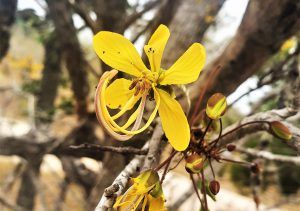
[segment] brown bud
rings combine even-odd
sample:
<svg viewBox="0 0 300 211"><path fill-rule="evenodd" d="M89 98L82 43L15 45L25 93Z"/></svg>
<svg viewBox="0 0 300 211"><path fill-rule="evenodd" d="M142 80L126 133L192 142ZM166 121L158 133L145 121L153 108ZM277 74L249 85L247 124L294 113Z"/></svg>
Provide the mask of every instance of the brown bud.
<svg viewBox="0 0 300 211"><path fill-rule="evenodd" d="M199 173L203 167L203 160L202 156L201 156L197 154L191 154L193 155L189 155L186 159L186 163L185 168L187 172L192 174L197 173Z"/></svg>
<svg viewBox="0 0 300 211"><path fill-rule="evenodd" d="M258 174L260 171L260 169L257 163L251 163L250 168L251 172L255 174Z"/></svg>
<svg viewBox="0 0 300 211"><path fill-rule="evenodd" d="M209 185L209 188L211 192L215 195L217 195L220 189L220 183L217 181L216 180L212 180Z"/></svg>
<svg viewBox="0 0 300 211"><path fill-rule="evenodd" d="M232 144L227 144L227 146L226 147L229 152L234 151L236 149L236 145Z"/></svg>

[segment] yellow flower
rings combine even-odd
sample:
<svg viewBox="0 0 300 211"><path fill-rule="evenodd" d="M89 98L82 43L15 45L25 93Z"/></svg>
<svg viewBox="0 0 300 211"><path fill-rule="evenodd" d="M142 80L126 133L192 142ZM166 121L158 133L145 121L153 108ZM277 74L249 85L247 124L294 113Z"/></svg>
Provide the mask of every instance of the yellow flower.
<svg viewBox="0 0 300 211"><path fill-rule="evenodd" d="M114 208L119 211L128 210L134 211L140 209L144 211L147 206L149 211L161 211L165 210L164 205L164 198L162 189L157 172L152 170L147 170L139 175L137 178L133 178L133 185L122 195L118 197L114 205Z"/></svg>
<svg viewBox="0 0 300 211"><path fill-rule="evenodd" d="M93 45L97 54L103 62L114 69L104 73L101 78L97 87L95 98L95 107L97 116L102 124L112 136L118 140L128 140L134 135L144 131L151 123L155 117L157 112L159 113L164 131L171 145L178 151L182 151L186 149L189 143L190 135L190 131L187 119L179 103L165 90L171 85L178 85L190 83L197 79L204 65L206 56L204 47L198 43L194 43L169 69L165 70L161 68L161 61L164 49L170 34L169 30L165 25L160 25L149 40L148 44L143 47L149 60L150 66L150 70L146 67L134 46L130 41L121 35L116 33L106 31L102 31L95 35L93 41ZM140 127L147 96L154 95L156 106L144 126ZM139 105L123 126L118 125L115 121L134 106L140 100ZM128 80L124 78L117 79L108 86L109 82L118 72L119 70L132 76L133 80ZM111 109L121 109L118 113L111 117L107 107ZM134 124L130 130L127 129Z"/></svg>

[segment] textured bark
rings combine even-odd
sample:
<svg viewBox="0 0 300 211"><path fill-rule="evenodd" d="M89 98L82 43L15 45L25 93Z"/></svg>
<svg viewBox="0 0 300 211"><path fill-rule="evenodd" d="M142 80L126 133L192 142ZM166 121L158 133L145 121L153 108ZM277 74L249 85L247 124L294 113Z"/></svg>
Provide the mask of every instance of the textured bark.
<svg viewBox="0 0 300 211"><path fill-rule="evenodd" d="M192 99L196 98L198 92L202 87L209 71L214 70L217 66L221 65L222 68L219 75L214 78L214 82L212 86L208 88L206 96L210 96L212 93L221 92L227 96L231 93L248 78L258 71L260 68L272 55L278 51L283 42L298 31L300 26L300 20L299 16L300 12L300 2L292 0L250 0L242 21L235 36L221 55L205 68L200 79L193 88L191 94ZM206 102L205 98L202 102Z"/></svg>
<svg viewBox="0 0 300 211"><path fill-rule="evenodd" d="M10 28L13 23L14 23L15 19L15 14L17 6L17 0L0 0L0 61L6 54L9 48L10 32Z"/></svg>
<svg viewBox="0 0 300 211"><path fill-rule="evenodd" d="M72 19L72 11L70 10L70 6L67 1L55 0L46 0L49 7L49 13L50 17L53 21L59 39L56 41L60 43L62 51L64 57L71 81L72 85L73 92L76 100L77 105L76 110L79 117L85 117L87 114L87 100L89 88L87 80L86 62L77 37L77 32Z"/></svg>
<svg viewBox="0 0 300 211"><path fill-rule="evenodd" d="M21 186L19 190L17 200L17 204L21 207L25 208L27 210L32 210L34 209L35 201L35 197L38 192L37 183L36 185L39 175L39 170L42 159L34 156L31 158L35 157L35 159L27 163L27 167L22 176L21 182Z"/></svg>
<svg viewBox="0 0 300 211"><path fill-rule="evenodd" d="M125 29L122 26L126 17L126 13L127 1L123 0L112 0L108 1L102 0L93 0L95 11L97 15L97 25L101 26L100 27L99 30L104 30L113 31L119 33L123 33Z"/></svg>
<svg viewBox="0 0 300 211"><path fill-rule="evenodd" d="M46 54L45 52L44 66L42 78L41 83L41 89L37 99L37 113L36 118L43 121L49 119L54 111L54 103L57 93L60 78L61 74L61 49L58 41L58 37L55 30L49 37L45 44L45 48Z"/></svg>
<svg viewBox="0 0 300 211"><path fill-rule="evenodd" d="M188 48L192 43L197 42L201 42L205 32L212 22L205 21L207 16L216 16L225 1L226 0L204 0L200 1L196 0L184 0L186 1L181 1L176 13L169 26L171 33L171 35L165 50L163 60L163 67L167 68L179 58Z"/></svg>

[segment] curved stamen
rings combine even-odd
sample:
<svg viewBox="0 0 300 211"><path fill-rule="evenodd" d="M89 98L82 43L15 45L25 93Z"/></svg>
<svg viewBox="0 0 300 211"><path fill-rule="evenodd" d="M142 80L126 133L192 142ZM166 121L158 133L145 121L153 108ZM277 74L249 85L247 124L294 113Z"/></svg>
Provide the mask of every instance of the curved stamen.
<svg viewBox="0 0 300 211"><path fill-rule="evenodd" d="M131 138L134 135L121 135L112 130L112 126L108 123L106 121L102 112L101 105L101 101L100 103L99 97L101 94L101 88L104 82L104 80L109 74L116 75L118 71L114 70L113 71L107 72L104 73L100 79L97 88L95 95L95 112L98 120L109 133L110 135L118 140L123 141L125 141ZM146 98L146 96L143 96L141 103L141 105L138 116L132 130L136 130L140 126L143 114Z"/></svg>
<svg viewBox="0 0 300 211"><path fill-rule="evenodd" d="M135 100L136 98L140 98L142 96L132 96L126 103L118 113L113 116L112 117L113 120L115 120L119 118L121 116L127 111L131 109L128 109L134 105L136 101Z"/></svg>
<svg viewBox="0 0 300 211"><path fill-rule="evenodd" d="M106 102L104 93L109 81L109 77L107 77L104 81L104 82L101 88L100 104L105 106L100 106L104 108L103 109L104 115L111 125L121 132L125 134L132 135L137 134L142 132L151 124L155 117L160 103L160 97L157 98L159 99L158 101L155 108L151 114L148 120L145 125L141 128L137 130L128 131L119 126L112 118L109 113L106 106ZM154 86L152 86L155 94L158 96L160 96L159 95Z"/></svg>

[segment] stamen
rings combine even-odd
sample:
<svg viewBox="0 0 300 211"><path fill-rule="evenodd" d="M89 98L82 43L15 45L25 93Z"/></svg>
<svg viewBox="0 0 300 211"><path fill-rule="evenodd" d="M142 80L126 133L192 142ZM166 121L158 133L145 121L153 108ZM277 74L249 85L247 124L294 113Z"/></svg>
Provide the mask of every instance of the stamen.
<svg viewBox="0 0 300 211"><path fill-rule="evenodd" d="M156 106L145 125L141 128L137 130L141 122L147 94L145 93L142 98L141 106L139 106L140 110L136 112L134 112L127 122L121 127L116 123L109 113L106 106L105 93L106 88L110 79L111 79L116 75L118 71L114 70L103 74L100 80L96 91L95 104L97 117L102 124L113 137L119 140L127 140L134 135L142 132L151 124L155 117L160 103L160 98L158 93L154 86L152 85L155 95L158 96ZM135 123L133 127L130 131L124 129L130 126L133 122L136 117ZM122 135L116 132L121 132L126 135Z"/></svg>
<svg viewBox="0 0 300 211"><path fill-rule="evenodd" d="M135 87L136 90L135 91L134 96L137 96L139 93L141 89L140 84L141 83L137 83Z"/></svg>
<svg viewBox="0 0 300 211"><path fill-rule="evenodd" d="M110 135L118 140L123 141L125 141L131 138L134 135L121 135L115 132L113 129L115 129L108 121L107 123L102 112L102 106L100 101L99 98L101 95L101 89L105 80L108 76L110 74L111 74L113 78L117 73L119 71L113 70L109 72L105 72L100 79L97 88L95 95L95 105L96 115L98 120L109 133ZM135 123L132 129L130 130L135 130L140 126L143 114L144 107L142 106ZM142 101L145 106L146 96L143 96L142 99L141 103L142 105Z"/></svg>

